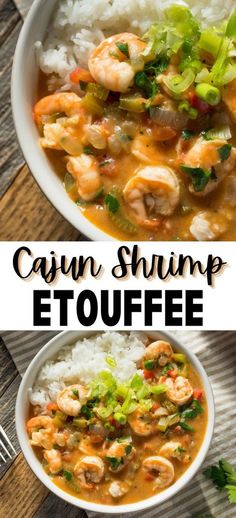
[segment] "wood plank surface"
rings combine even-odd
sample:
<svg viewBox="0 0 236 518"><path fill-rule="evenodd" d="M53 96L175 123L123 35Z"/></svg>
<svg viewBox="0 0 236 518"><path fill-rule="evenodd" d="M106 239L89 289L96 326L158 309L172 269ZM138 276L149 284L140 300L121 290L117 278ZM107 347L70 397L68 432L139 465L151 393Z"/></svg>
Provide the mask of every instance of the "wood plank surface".
<svg viewBox="0 0 236 518"><path fill-rule="evenodd" d="M53 207L40 190L26 166L24 166L17 177L0 202L0 219L1 223L0 230L0 240L24 240L36 241L57 240L74 240L78 239L79 235L78 231L68 223L64 219Z"/></svg>
<svg viewBox="0 0 236 518"><path fill-rule="evenodd" d="M48 494L48 491L34 475L24 459L22 454L20 454L2 479L0 483L1 517L22 518L30 518L34 517L36 512Z"/></svg>

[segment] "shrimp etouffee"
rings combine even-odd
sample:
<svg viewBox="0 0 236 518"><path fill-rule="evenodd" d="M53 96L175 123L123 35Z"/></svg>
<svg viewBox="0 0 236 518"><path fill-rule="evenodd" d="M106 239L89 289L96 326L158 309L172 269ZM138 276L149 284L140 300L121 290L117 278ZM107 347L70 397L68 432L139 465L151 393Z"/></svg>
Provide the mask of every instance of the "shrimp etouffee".
<svg viewBox="0 0 236 518"><path fill-rule="evenodd" d="M70 91L57 92L40 99L34 107L34 117L41 134L41 145L47 152L63 182L68 194L87 218L100 229L120 240L236 240L236 11L220 26L203 29L188 9L182 6L174 5L165 10L165 21L154 23L142 37L132 33L115 34L106 38L92 51L88 60L88 69L78 68L71 72L68 81ZM41 95L46 82L46 76L41 76Z"/></svg>
<svg viewBox="0 0 236 518"><path fill-rule="evenodd" d="M113 376L112 370L115 366L115 360L108 352L107 361L110 368L101 372L87 385L82 384L79 379L73 385L67 386L55 395L53 400L41 407L31 405L29 418L26 424L29 440L46 473L57 486L68 493L88 501L111 505L130 503L148 498L162 491L176 482L188 468L198 453L204 439L207 421L207 403L200 378L184 354L174 351L168 342L160 340L151 343L148 339L136 373L127 382L122 383Z"/></svg>

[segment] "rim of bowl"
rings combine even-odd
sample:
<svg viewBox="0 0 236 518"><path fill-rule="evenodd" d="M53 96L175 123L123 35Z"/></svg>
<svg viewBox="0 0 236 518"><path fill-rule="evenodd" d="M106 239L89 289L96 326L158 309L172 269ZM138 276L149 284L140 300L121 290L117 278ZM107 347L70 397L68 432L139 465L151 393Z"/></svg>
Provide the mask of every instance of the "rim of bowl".
<svg viewBox="0 0 236 518"><path fill-rule="evenodd" d="M27 79L24 75L26 59L30 53L26 53L31 40L37 41L37 33L34 38L32 27L36 26L37 21L41 16L44 11L52 14L50 10L50 3L45 0L34 0L22 28L17 42L13 62L11 81L11 98L13 117L17 137L26 162L38 185L46 197L61 215L68 221L80 232L90 239L96 241L113 241L117 239L101 230L88 220L70 199L65 190L59 178L51 165L44 152L40 147L38 143L39 136L32 115L32 105L30 106L26 99L25 86ZM31 56L29 59L34 61L34 65L37 70L36 59ZM47 28L50 22L51 15L48 14Z"/></svg>
<svg viewBox="0 0 236 518"><path fill-rule="evenodd" d="M22 452L27 462L34 473L43 484L56 495L72 505L96 512L116 514L120 513L125 514L129 512L140 511L159 505L170 499L190 482L193 477L198 471L206 456L213 436L215 416L215 409L213 393L211 385L205 370L196 355L169 333L162 331L148 334L151 338L156 339L159 337L167 338L173 345L177 349L185 353L201 378L206 397L208 413L208 419L204 438L199 451L196 457L190 466L184 473L175 483L158 494L143 500L130 504L108 505L89 502L73 496L57 487L44 472L42 467L33 450L29 443L28 436L25 427L25 422L27 414L29 401L28 398L28 390L32 385L37 375L39 369L47 359L54 356L67 342L72 344L75 340L101 333L103 331L63 331L46 343L42 349L37 354L31 362L24 375L19 388L17 396L15 417L17 434Z"/></svg>

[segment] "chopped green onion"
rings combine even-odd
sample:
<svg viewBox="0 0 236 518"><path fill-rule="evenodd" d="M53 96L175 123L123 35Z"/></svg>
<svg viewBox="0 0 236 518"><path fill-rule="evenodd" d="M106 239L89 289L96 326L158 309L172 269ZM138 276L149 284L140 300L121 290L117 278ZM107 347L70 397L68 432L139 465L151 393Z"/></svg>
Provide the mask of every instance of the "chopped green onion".
<svg viewBox="0 0 236 518"><path fill-rule="evenodd" d="M163 82L170 92L177 96L185 92L192 84L194 80L195 76L194 72L190 69L186 69L183 73L181 77L181 75L169 76L167 74L167 76L163 78Z"/></svg>
<svg viewBox="0 0 236 518"><path fill-rule="evenodd" d="M151 386L151 393L155 395L159 395L164 393L167 392L168 389L166 385L164 384L161 384L157 385Z"/></svg>
<svg viewBox="0 0 236 518"><path fill-rule="evenodd" d="M105 420L106 419L112 414L113 410L113 409L109 407L107 408L98 408L96 411L98 415L100 418Z"/></svg>
<svg viewBox="0 0 236 518"><path fill-rule="evenodd" d="M140 401L142 399L143 399L150 394L150 388L148 384L143 384L141 388L136 392L137 399Z"/></svg>
<svg viewBox="0 0 236 518"><path fill-rule="evenodd" d="M106 101L108 97L109 93L109 90L108 90L101 85L97 83L88 83L87 89L86 91L92 94L99 99L103 101Z"/></svg>
<svg viewBox="0 0 236 518"><path fill-rule="evenodd" d="M148 360L144 361L144 366L146 370L150 371L154 369L155 365L155 360Z"/></svg>
<svg viewBox="0 0 236 518"><path fill-rule="evenodd" d="M221 162L223 162L229 158L232 148L232 144L226 144L224 145L218 149L219 157L220 155Z"/></svg>
<svg viewBox="0 0 236 518"><path fill-rule="evenodd" d="M201 34L200 39L198 43L199 48L204 51L210 54L214 57L216 57L219 51L220 46L222 41L222 39L216 32L213 28L208 28L210 29L205 29Z"/></svg>
<svg viewBox="0 0 236 518"><path fill-rule="evenodd" d="M116 367L117 364L115 360L112 356L107 356L106 359L106 363L111 367Z"/></svg>
<svg viewBox="0 0 236 518"><path fill-rule="evenodd" d="M125 400L127 396L129 389L124 385L118 385L116 391L116 396L117 396Z"/></svg>
<svg viewBox="0 0 236 518"><path fill-rule="evenodd" d="M127 419L126 415L122 413L117 412L114 414L114 418L119 424L123 425L126 424L127 420Z"/></svg>
<svg viewBox="0 0 236 518"><path fill-rule="evenodd" d="M133 377L131 381L130 385L132 389L137 390L141 388L143 384L143 380L141 376L137 373L133 376Z"/></svg>
<svg viewBox="0 0 236 518"><path fill-rule="evenodd" d="M119 108L126 111L138 113L145 112L146 108L146 100L138 94L121 94L120 97Z"/></svg>
<svg viewBox="0 0 236 518"><path fill-rule="evenodd" d="M192 107L189 109L188 116L190 119L194 120L198 117L199 113L197 109Z"/></svg>
<svg viewBox="0 0 236 518"><path fill-rule="evenodd" d="M218 88L208 84L209 83L199 83L196 87L196 95L201 99L209 104L209 105L214 106L218 104L220 102L221 98L220 90Z"/></svg>
<svg viewBox="0 0 236 518"><path fill-rule="evenodd" d="M173 359L178 363L186 363L187 359L185 355L181 353L174 353L172 356Z"/></svg>
<svg viewBox="0 0 236 518"><path fill-rule="evenodd" d="M225 33L227 37L231 38L235 38L236 36L236 10L235 10L229 19L227 25L226 29L226 33Z"/></svg>
<svg viewBox="0 0 236 518"><path fill-rule="evenodd" d="M205 140L214 140L216 139L229 140L232 136L230 128L228 125L222 125L217 128L202 132L201 134Z"/></svg>

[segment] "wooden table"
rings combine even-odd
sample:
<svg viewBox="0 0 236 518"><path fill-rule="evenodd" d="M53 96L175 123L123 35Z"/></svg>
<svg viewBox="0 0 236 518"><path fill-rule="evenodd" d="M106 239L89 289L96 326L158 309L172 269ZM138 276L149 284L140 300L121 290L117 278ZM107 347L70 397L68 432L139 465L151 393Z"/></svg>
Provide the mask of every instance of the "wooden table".
<svg viewBox="0 0 236 518"><path fill-rule="evenodd" d="M28 466L22 455L16 436L14 416L16 397L21 378L3 342L0 337L0 423L3 427L9 438L12 442L17 452L16 458L11 462L9 462L0 468L0 518L60 518L64 516L67 518L88 518L85 512L66 503L49 492L39 481L34 475Z"/></svg>
<svg viewBox="0 0 236 518"><path fill-rule="evenodd" d="M1 81L0 100L0 198L0 240L77 240L82 238L79 232L67 222L63 218L50 204L35 182L25 163L17 141L11 112L10 93L10 85L12 61L17 40L23 23L21 17L12 0L0 0L0 77Z"/></svg>

